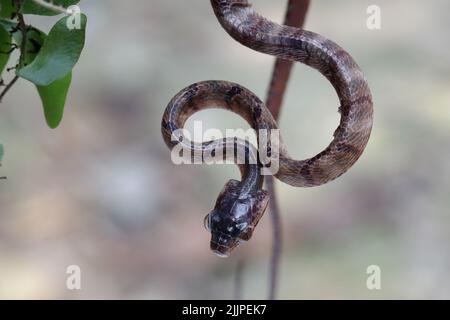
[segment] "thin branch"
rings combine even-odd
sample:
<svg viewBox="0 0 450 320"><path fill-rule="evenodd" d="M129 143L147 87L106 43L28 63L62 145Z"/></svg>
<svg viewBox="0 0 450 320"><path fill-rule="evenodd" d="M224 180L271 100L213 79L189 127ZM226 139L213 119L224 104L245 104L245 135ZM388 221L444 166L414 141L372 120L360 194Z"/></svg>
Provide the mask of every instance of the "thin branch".
<svg viewBox="0 0 450 320"><path fill-rule="evenodd" d="M276 120L278 120L284 97L287 85L293 65L292 61L277 59L273 71L266 104ZM284 24L290 26L299 28L303 27L310 2L309 0L289 0Z"/></svg>
<svg viewBox="0 0 450 320"><path fill-rule="evenodd" d="M20 47L21 53L19 60L19 69L23 67L25 64L26 59L27 31L27 26L24 19L23 14L20 13L20 9L22 4L21 0L15 0L16 8L17 9L18 27L22 34L22 39Z"/></svg>
<svg viewBox="0 0 450 320"><path fill-rule="evenodd" d="M282 250L282 225L275 191L274 178L270 176L266 176L266 187L270 195L270 210L272 219L273 239L272 255L270 265L269 299L272 300L276 298L276 293L278 281L280 261ZM273 71L266 104L276 120L278 120L285 92L293 64L294 62L277 59ZM302 27L304 23L310 2L309 0L289 0L284 24L295 27Z"/></svg>
<svg viewBox="0 0 450 320"><path fill-rule="evenodd" d="M1 91L0 98L0 103L1 103L4 97L8 92L14 85L17 81L20 78L16 75L12 80L11 82L7 84L2 92Z"/></svg>

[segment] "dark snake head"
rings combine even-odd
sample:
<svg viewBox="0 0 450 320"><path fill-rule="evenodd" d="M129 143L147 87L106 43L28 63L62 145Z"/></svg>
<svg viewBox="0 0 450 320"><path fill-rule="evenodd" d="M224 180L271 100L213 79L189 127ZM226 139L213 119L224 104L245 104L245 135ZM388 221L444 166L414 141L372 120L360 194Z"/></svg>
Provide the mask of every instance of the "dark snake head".
<svg viewBox="0 0 450 320"><path fill-rule="evenodd" d="M254 229L263 215L268 204L269 196L267 192L263 190L258 190L245 193L241 192L240 182L235 180L230 180L224 187L217 200L214 210L205 217L205 228L212 234L210 245L212 251L220 257L228 257L233 249L243 242L247 241L251 238Z"/></svg>

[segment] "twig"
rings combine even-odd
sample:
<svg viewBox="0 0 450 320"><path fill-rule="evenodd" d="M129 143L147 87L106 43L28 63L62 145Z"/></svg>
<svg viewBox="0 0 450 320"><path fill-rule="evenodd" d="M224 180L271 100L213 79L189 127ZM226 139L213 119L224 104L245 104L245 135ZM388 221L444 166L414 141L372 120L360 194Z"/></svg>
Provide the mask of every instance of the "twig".
<svg viewBox="0 0 450 320"><path fill-rule="evenodd" d="M269 300L275 300L278 281L280 259L282 251L282 229L281 218L276 197L274 181L273 177L267 175L266 180L266 187L270 195L270 210L272 219L273 239L272 255L270 265ZM277 59L273 71L266 104L276 120L278 120L285 92L293 64L293 62L280 59ZM284 24L295 27L302 27L304 23L309 6L310 0L289 0L287 12Z"/></svg>
<svg viewBox="0 0 450 320"><path fill-rule="evenodd" d="M270 209L272 224L273 235L272 254L270 262L269 285L269 294L268 299L273 301L276 297L276 293L278 281L280 261L281 256L282 252L282 227L281 218L278 205L275 191L274 178L269 175L266 179L266 187L270 195Z"/></svg>
<svg viewBox="0 0 450 320"><path fill-rule="evenodd" d="M22 4L21 0L15 0L16 7L17 9L18 27L22 34L22 39L20 48L21 52L21 54L19 60L19 69L23 67L25 65L27 37L27 26L24 20L23 14L20 13L20 9Z"/></svg>
<svg viewBox="0 0 450 320"><path fill-rule="evenodd" d="M0 98L0 103L1 103L4 97L17 81L20 78L16 75L12 80L12 81L7 84L2 92L1 91Z"/></svg>

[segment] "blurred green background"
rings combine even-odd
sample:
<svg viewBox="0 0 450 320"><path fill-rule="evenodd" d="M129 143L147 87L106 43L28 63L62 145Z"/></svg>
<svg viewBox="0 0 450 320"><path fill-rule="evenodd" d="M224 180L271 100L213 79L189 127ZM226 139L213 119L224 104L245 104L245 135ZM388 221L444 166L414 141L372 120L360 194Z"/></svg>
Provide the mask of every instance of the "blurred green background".
<svg viewBox="0 0 450 320"><path fill-rule="evenodd" d="M74 73L74 79L62 125L54 132L46 127L38 96L31 84L21 80L0 106L0 141L5 147L5 158L0 173L9 179L0 183L0 298L39 298L200 299L233 298L233 282L237 262L245 258L243 280L244 298L266 298L271 241L270 215L265 215L251 242L239 248L230 259L218 259L209 250L209 234L203 229L203 217L211 209L220 190L228 179L239 176L235 166L174 166L160 133L160 123L163 111L171 97L187 85L201 80L216 79L239 82L264 99L274 59L246 48L232 40L219 25L207 0L178 1L174 0L87 0L80 3L89 18L86 48ZM450 298L448 271L450 267L450 60L448 39L450 3L444 0L422 1L390 1L314 0L309 11L306 28L330 38L348 50L363 69L370 84L375 102L375 122L372 138L360 161L346 174L336 181L319 188L299 189L277 182L284 229L284 238L279 297L288 299L331 298ZM313 156L328 144L339 121L337 97L329 83L318 72L296 63L280 120L282 134L291 154L297 158ZM213 110L194 116L205 121L206 127L247 128L243 120L229 112ZM264 15L279 22L284 17L285 1L253 0L254 7ZM66 290L66 266L77 264L82 268L82 291ZM380 5L382 17L382 30L372 31L366 28L366 8L371 4ZM382 269L381 290L369 291L366 286L366 268L374 263ZM47 31L51 23L47 19L33 17L29 20Z"/></svg>

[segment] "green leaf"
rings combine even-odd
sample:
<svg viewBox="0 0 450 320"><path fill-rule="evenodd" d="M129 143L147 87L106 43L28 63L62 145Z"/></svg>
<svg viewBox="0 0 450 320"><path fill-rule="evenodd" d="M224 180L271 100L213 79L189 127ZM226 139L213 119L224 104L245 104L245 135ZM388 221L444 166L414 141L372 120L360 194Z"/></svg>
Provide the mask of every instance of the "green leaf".
<svg viewBox="0 0 450 320"><path fill-rule="evenodd" d="M43 105L44 113L47 124L50 128L55 129L60 123L62 119L66 100L72 78L72 72L69 72L66 76L46 86L36 86ZM26 64L32 63L40 51L39 50L45 43L47 41L45 33L37 29L32 29L27 34L27 54L25 60ZM32 51L38 49L38 51Z"/></svg>
<svg viewBox="0 0 450 320"><path fill-rule="evenodd" d="M9 56L10 56L9 50L11 49L11 36L7 30L1 25L0 26L0 77L9 60Z"/></svg>
<svg viewBox="0 0 450 320"><path fill-rule="evenodd" d="M47 86L37 86L37 88L43 104L45 117L47 123L50 128L55 129L60 123L62 119L66 100L72 78L72 74L71 72L63 78L54 82Z"/></svg>
<svg viewBox="0 0 450 320"><path fill-rule="evenodd" d="M83 49L85 40L85 34L87 19L85 15L80 14L81 29L69 29L70 21L73 17L65 17L57 22L50 32L42 48L32 63L18 70L17 74L21 77L28 80L37 85L42 86L48 85L64 77L73 69L79 58Z"/></svg>
<svg viewBox="0 0 450 320"><path fill-rule="evenodd" d="M36 3L35 1L31 0L24 0L21 8L20 12L24 14L30 14L46 16L52 16L57 15L62 13L60 12L54 11ZM81 0L54 0L50 2L50 3L56 6L67 8L72 5L78 4ZM49 2L50 1L46 0L43 1Z"/></svg>
<svg viewBox="0 0 450 320"><path fill-rule="evenodd" d="M63 116L64 108L72 77L72 72L70 72L62 78L46 86L41 86L37 85L36 87L42 102L46 121L49 127L53 129L59 125ZM31 28L27 33L27 44L26 49L25 64L29 64L33 62L46 42L46 34L36 28ZM15 41L19 43L21 42L21 34L19 32L15 40Z"/></svg>
<svg viewBox="0 0 450 320"><path fill-rule="evenodd" d="M16 11L12 0L0 0L0 17L8 18L8 19L12 18L12 14Z"/></svg>
<svg viewBox="0 0 450 320"><path fill-rule="evenodd" d="M64 78L57 80L46 86L36 86L38 92L42 102L46 121L50 128L55 129L60 123L62 119L66 100L72 78L72 72L69 72ZM25 60L26 64L32 63L42 47L45 43L47 36L41 31L35 28L34 28L27 32L27 54Z"/></svg>

